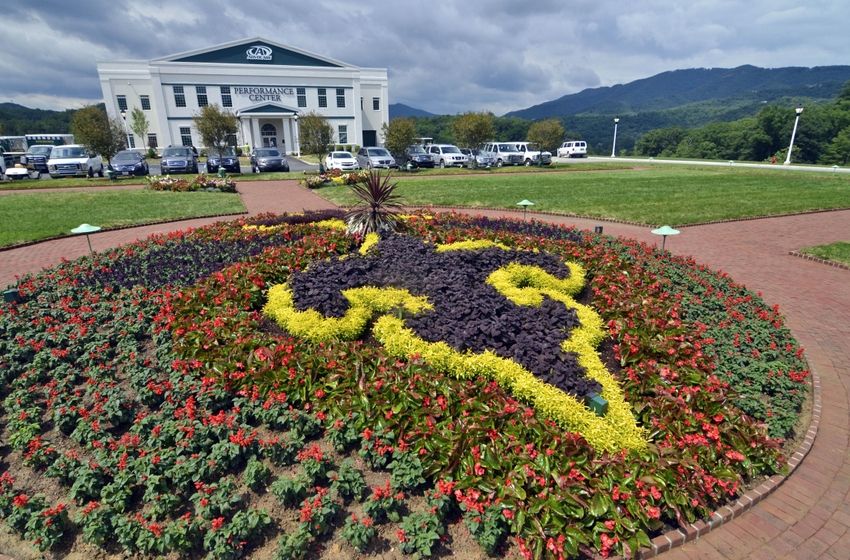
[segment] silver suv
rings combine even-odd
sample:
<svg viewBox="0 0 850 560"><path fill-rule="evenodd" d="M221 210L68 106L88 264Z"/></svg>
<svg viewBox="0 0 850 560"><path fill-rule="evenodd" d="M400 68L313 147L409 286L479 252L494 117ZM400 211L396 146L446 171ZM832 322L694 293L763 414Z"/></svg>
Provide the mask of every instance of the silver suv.
<svg viewBox="0 0 850 560"><path fill-rule="evenodd" d="M436 165L442 168L454 166L462 167L467 163L468 159L466 155L462 153L460 149L454 145L438 144L432 144L425 147Z"/></svg>
<svg viewBox="0 0 850 560"><path fill-rule="evenodd" d="M481 152L493 158L495 162L496 167L501 167L505 165L522 165L524 161L523 154L517 150L516 143L506 142L491 142L486 144L482 147Z"/></svg>

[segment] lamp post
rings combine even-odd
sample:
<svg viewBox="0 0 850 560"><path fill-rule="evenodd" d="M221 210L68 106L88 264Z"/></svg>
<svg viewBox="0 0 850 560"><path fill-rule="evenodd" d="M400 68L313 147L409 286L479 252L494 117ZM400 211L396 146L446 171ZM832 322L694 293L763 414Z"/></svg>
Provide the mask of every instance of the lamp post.
<svg viewBox="0 0 850 560"><path fill-rule="evenodd" d="M300 130L298 126L298 116L297 114L293 116L294 124L294 132L293 137L294 135L293 141L295 145L295 152L297 157L301 157L300 148Z"/></svg>
<svg viewBox="0 0 850 560"><path fill-rule="evenodd" d="M790 142L789 147L786 158L783 165L787 165L791 163L791 158L795 136L800 116L803 111L803 107L796 107L796 115Z"/></svg>
<svg viewBox="0 0 850 560"><path fill-rule="evenodd" d="M534 205L534 203L526 199L523 200L517 203L517 207L518 206L522 207L523 211L523 219L525 220L526 218L528 207Z"/></svg>
<svg viewBox="0 0 850 560"><path fill-rule="evenodd" d="M90 234L94 233L101 230L101 227L84 223L79 226L71 230L70 229L71 233L78 234L85 234L91 254L93 255L93 251L90 240Z"/></svg>
<svg viewBox="0 0 850 560"><path fill-rule="evenodd" d="M123 108L120 112L121 118L122 116L124 130L126 138L125 139L127 143L127 147L129 150L130 146L130 142L128 128L127 130L126 115L127 111Z"/></svg>
<svg viewBox="0 0 850 560"><path fill-rule="evenodd" d="M659 228L651 230L652 235L653 234L662 236L662 251L666 250L665 249L666 241L666 237L672 235L677 235L681 232L667 225L665 225Z"/></svg>
<svg viewBox="0 0 850 560"><path fill-rule="evenodd" d="M620 119L616 116L614 119L614 131L611 156L612 158L616 157L616 143L618 123Z"/></svg>

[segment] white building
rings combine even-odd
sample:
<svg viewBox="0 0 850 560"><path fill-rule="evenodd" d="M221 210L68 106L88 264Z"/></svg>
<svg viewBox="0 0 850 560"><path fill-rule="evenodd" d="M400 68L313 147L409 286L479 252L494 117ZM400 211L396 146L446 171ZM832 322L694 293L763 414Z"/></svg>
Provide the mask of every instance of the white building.
<svg viewBox="0 0 850 560"><path fill-rule="evenodd" d="M234 113L239 121L239 130L233 143L240 146L274 146L289 154L298 154L298 115L315 111L327 119L335 132L334 143L367 146L382 145L382 125L389 122L387 69L363 68L257 37L146 61L110 61L98 63L97 67L107 112L111 118L125 118L128 139L134 148L192 145L200 147L202 143L192 120L202 106L215 104ZM134 107L142 108L151 127L146 140L134 135L130 128L130 114Z"/></svg>

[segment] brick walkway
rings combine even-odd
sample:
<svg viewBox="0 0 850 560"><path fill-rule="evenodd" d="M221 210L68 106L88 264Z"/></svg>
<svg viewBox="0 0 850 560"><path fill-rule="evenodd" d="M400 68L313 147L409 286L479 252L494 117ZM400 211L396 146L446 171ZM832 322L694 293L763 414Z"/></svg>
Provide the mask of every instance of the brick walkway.
<svg viewBox="0 0 850 560"><path fill-rule="evenodd" d="M789 251L810 245L850 240L850 211L832 212L681 228L681 235L667 239L667 248L675 253L694 255L698 261L727 272L736 280L761 293L769 304L779 304L795 337L805 348L808 361L821 380L823 406L818 433L810 453L783 485L748 512L692 543L663 554L665 560L694 559L808 559L847 560L850 556L850 374L850 272L790 256ZM239 183L245 205L250 214L326 208L332 206L293 181ZM88 250L82 238L71 238L0 252L0 285L10 282L16 274L34 271L83 254ZM158 232L212 223L214 218L100 233L91 237L96 251ZM654 244L659 240L645 228L592 220L536 215L540 219L587 228L602 224L606 234L627 236ZM514 212L475 211L490 216L518 215Z"/></svg>

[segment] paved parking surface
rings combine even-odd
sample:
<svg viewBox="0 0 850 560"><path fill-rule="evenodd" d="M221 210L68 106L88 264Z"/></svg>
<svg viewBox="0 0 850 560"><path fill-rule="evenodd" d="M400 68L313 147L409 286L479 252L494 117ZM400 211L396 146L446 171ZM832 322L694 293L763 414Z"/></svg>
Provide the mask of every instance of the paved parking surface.
<svg viewBox="0 0 850 560"><path fill-rule="evenodd" d="M741 516L696 541L662 555L666 559L810 559L847 560L850 556L850 359L850 271L827 266L790 256L788 252L806 246L850 239L850 211L839 211L681 228L680 236L668 239L667 248L678 254L694 256L698 261L729 273L734 279L761 293L769 304L779 304L795 337L803 344L810 365L821 381L823 401L819 431L811 451L792 475L775 492ZM250 214L327 208L333 205L292 181L239 182L239 189ZM0 252L0 286L13 281L15 275L35 271L85 254L88 249L83 238L68 238ZM156 233L208 224L216 219L204 219L98 233L91 237L94 250L100 250ZM535 214L535 218L587 228L603 224L605 233L657 244L658 239L646 228L606 222ZM469 211L494 216L522 216L514 211Z"/></svg>

